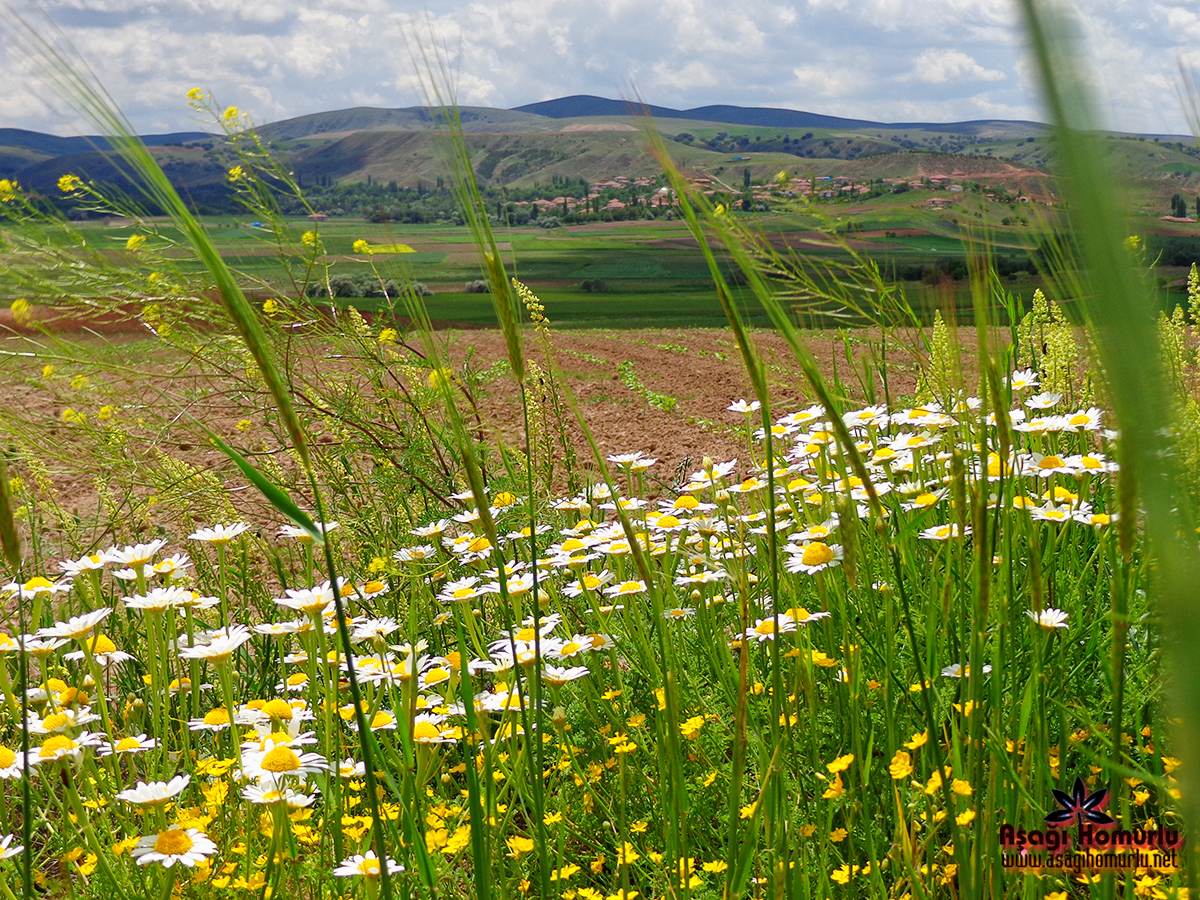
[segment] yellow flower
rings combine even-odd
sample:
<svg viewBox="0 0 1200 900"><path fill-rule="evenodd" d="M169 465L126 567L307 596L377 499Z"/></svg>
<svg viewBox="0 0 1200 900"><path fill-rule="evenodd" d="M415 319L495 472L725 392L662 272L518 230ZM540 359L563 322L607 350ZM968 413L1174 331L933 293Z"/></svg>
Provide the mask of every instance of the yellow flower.
<svg viewBox="0 0 1200 900"><path fill-rule="evenodd" d="M968 781L964 779L954 779L952 783L952 788L955 793L961 796L969 796L973 793L973 789Z"/></svg>
<svg viewBox="0 0 1200 900"><path fill-rule="evenodd" d="M88 382L88 378L81 374L72 378L70 385L71 389L80 390L87 386Z"/></svg>
<svg viewBox="0 0 1200 900"><path fill-rule="evenodd" d="M15 321L19 324L27 324L31 319L31 306L27 299L20 298L12 302L10 307ZM47 365L43 371L43 377L49 377L48 372L53 372L53 366Z"/></svg>
<svg viewBox="0 0 1200 900"><path fill-rule="evenodd" d="M145 235L137 234L133 234L126 240L126 249L135 252L145 243L146 239Z"/></svg>
<svg viewBox="0 0 1200 900"><path fill-rule="evenodd" d="M301 243L306 246L315 247L317 243L317 234L313 231L305 231L301 237Z"/></svg>
<svg viewBox="0 0 1200 900"><path fill-rule="evenodd" d="M71 193L82 187L82 181L76 176L72 174L65 174L58 179L57 186L61 193Z"/></svg>
<svg viewBox="0 0 1200 900"><path fill-rule="evenodd" d="M703 787L709 787L714 783L718 776L719 772L715 770L704 776L702 781Z"/></svg>
<svg viewBox="0 0 1200 900"><path fill-rule="evenodd" d="M519 836L513 836L508 838L506 842L510 852L509 855L513 858L518 858L524 853L531 852L534 848L534 843L531 839Z"/></svg>
<svg viewBox="0 0 1200 900"><path fill-rule="evenodd" d="M47 379L51 378L54 372L55 368L53 365L49 364L43 367L42 374L43 379Z"/></svg>
<svg viewBox="0 0 1200 900"><path fill-rule="evenodd" d="M262 309L265 315L272 316L278 313L280 308L277 302L272 298L268 298L264 301Z"/></svg>
<svg viewBox="0 0 1200 900"><path fill-rule="evenodd" d="M378 337L378 342L381 344L392 344L396 343L398 336L397 330L389 327L381 330Z"/></svg>
<svg viewBox="0 0 1200 900"><path fill-rule="evenodd" d="M648 823L644 821L639 821L631 824L629 830L633 833L645 833L648 827Z"/></svg>
<svg viewBox="0 0 1200 900"><path fill-rule="evenodd" d="M18 198L19 186L15 180L4 179L0 179L0 202L9 202Z"/></svg>
<svg viewBox="0 0 1200 900"><path fill-rule="evenodd" d="M909 742L906 742L904 746L910 750L915 750L926 744L929 738L929 733L927 729L926 731L914 734Z"/></svg>
<svg viewBox="0 0 1200 900"><path fill-rule="evenodd" d="M843 865L830 874L833 881L843 885L847 884L851 876L849 865Z"/></svg>
<svg viewBox="0 0 1200 900"><path fill-rule="evenodd" d="M854 754L846 754L837 758L833 761L827 764L827 770L831 773L839 773L848 769L855 759Z"/></svg>
<svg viewBox="0 0 1200 900"><path fill-rule="evenodd" d="M190 100L199 101L203 99L203 90L199 87L194 87L187 91L186 95Z"/></svg>
<svg viewBox="0 0 1200 900"><path fill-rule="evenodd" d="M234 183L245 180L246 174L242 166L236 165L229 169L226 177L229 182Z"/></svg>
<svg viewBox="0 0 1200 900"><path fill-rule="evenodd" d="M942 776L941 772L935 769L925 786L924 791L925 794L931 796L939 790L942 784Z"/></svg>
<svg viewBox="0 0 1200 900"><path fill-rule="evenodd" d="M956 818L956 822L961 826L965 826L971 823L976 818L976 813L974 809L969 809L960 814Z"/></svg>
<svg viewBox="0 0 1200 900"><path fill-rule="evenodd" d="M367 241L363 239L359 239L353 242L352 249L353 253L357 254L368 255L372 253L371 247Z"/></svg>
<svg viewBox="0 0 1200 900"><path fill-rule="evenodd" d="M831 785L823 792L822 797L825 799L834 799L841 796L844 792L844 786L840 774L838 774Z"/></svg>
<svg viewBox="0 0 1200 900"><path fill-rule="evenodd" d="M228 123L238 119L240 112L239 108L235 106L230 106L224 111L223 116L224 121Z"/></svg>
<svg viewBox="0 0 1200 900"><path fill-rule="evenodd" d="M85 419L84 415L67 406L61 413L61 420L66 423L79 424L83 423Z"/></svg>
<svg viewBox="0 0 1200 900"><path fill-rule="evenodd" d="M834 843L839 843L845 839L848 835L848 831L843 828L838 828L830 833L830 840Z"/></svg>
<svg viewBox="0 0 1200 900"><path fill-rule="evenodd" d="M741 807L740 812L740 818L745 819L751 818L755 814L757 807L757 802Z"/></svg>
<svg viewBox="0 0 1200 900"><path fill-rule="evenodd" d="M913 771L911 756L907 751L899 750L894 755L889 766L889 771L893 779L898 780L904 779L910 776Z"/></svg>
<svg viewBox="0 0 1200 900"><path fill-rule="evenodd" d="M703 871L710 873L718 873L726 871L728 868L728 863L724 861L714 861L703 863L701 867Z"/></svg>

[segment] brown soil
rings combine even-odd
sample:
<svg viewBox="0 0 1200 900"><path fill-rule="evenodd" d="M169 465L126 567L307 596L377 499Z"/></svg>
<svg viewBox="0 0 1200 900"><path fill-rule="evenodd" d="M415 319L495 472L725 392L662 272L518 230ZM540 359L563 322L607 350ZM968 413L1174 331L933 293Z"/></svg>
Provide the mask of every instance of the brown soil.
<svg viewBox="0 0 1200 900"><path fill-rule="evenodd" d="M718 460L747 457L744 440L737 432L744 416L725 410L734 399L754 397L731 330L666 330L554 332L553 347L584 418L604 455L637 451L658 457L657 476L670 483L677 468L694 471L706 455ZM17 410L20 418L44 431L46 459L65 508L86 515L97 508L92 473L72 458L69 441L72 430L61 421L64 408L74 405L94 422L101 396L116 396L154 410L184 389L204 394L175 418L169 416L130 431L128 456L151 459L155 447L203 469L229 470L228 461L205 443L195 422L243 447L274 440L256 426L246 433L235 428L246 412L216 381L203 384L188 372L186 359L174 349L155 350L143 331L101 330L65 332L71 321L58 320L56 337L88 353L103 347L109 360L114 346L127 353L140 375L124 374L110 366L89 375L91 383L86 391L68 390L67 383L74 374L52 339L12 334L0 338L0 409ZM815 402L785 341L773 332L756 332L753 336L766 367L774 408L780 414ZM510 445L521 445L521 409L512 378L505 377L493 381L479 401L483 417ZM472 351L472 366L481 370L507 357L504 340L496 329L443 331L452 358L459 363ZM844 343L835 333L809 333L809 345L824 373L839 375L847 394L862 396L857 380L846 361ZM891 397L911 396L915 387L915 356L894 342L888 352ZM658 409L620 380L617 365L628 360L645 389L677 401L670 410ZM328 360L326 347L310 344L296 351L324 371L339 364ZM869 340L878 345L878 334L864 331L854 335L853 354L861 360ZM591 457L580 431L572 420L568 428L581 461ZM531 333L526 340L529 356L545 365L542 349ZM55 364L55 376L47 382L41 373L44 365ZM245 484L241 477L229 477L226 484ZM8 439L0 415L0 441Z"/></svg>

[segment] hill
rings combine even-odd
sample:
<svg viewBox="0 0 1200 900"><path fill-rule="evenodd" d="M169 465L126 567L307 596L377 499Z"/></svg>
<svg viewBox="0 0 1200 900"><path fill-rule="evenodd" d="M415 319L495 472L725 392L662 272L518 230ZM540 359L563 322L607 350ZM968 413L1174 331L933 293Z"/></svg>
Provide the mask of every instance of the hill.
<svg viewBox="0 0 1200 900"><path fill-rule="evenodd" d="M729 105L712 105L685 110L656 106L644 107L656 119L687 119L699 121L772 128L870 129L937 131L943 133L978 134L1001 128L1008 130L1045 131L1048 127L1034 122L999 120L984 120L950 123L884 123L866 120L844 118L782 108L744 107ZM588 95L573 96L518 106L514 110L557 119L600 116L635 116L642 108L634 104Z"/></svg>

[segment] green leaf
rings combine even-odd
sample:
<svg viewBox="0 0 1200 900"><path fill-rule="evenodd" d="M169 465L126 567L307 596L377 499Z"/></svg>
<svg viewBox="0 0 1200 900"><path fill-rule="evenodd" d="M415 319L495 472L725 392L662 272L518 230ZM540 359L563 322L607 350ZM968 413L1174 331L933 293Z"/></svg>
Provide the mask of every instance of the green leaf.
<svg viewBox="0 0 1200 900"><path fill-rule="evenodd" d="M283 490L276 486L263 475L244 457L214 434L209 431L209 436L217 447L230 458L275 508L299 527L305 530L316 544L324 544L325 536L309 516L298 507Z"/></svg>

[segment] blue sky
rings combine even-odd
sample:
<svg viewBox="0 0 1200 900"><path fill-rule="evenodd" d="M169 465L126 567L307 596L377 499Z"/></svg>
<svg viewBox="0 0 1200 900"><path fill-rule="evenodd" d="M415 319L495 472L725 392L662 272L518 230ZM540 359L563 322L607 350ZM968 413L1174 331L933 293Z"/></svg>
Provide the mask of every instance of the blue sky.
<svg viewBox="0 0 1200 900"><path fill-rule="evenodd" d="M185 92L196 85L211 91L221 105L237 105L261 123L312 112L362 105L400 108L424 102L413 54L418 45L444 47L458 81L460 103L508 107L578 92L621 98L636 89L649 103L686 108L714 103L783 107L883 121L951 121L984 118L1043 119L1012 0L637 0L495 0L491 3L447 0L423 7L395 0L43 0L42 6L82 54L137 128L145 132L204 128L186 103ZM1200 10L1200 0L1060 0L1073 14L1085 39L1106 125L1123 130L1157 133L1188 132L1178 90L1180 63L1200 68ZM7 49L0 61L8 88L0 98L0 124L68 134L75 130L69 112L40 85L17 53Z"/></svg>

